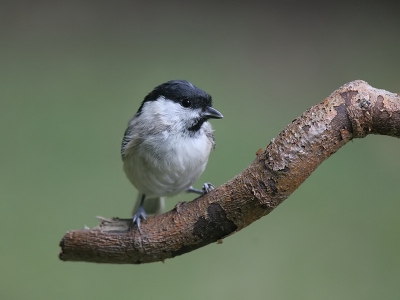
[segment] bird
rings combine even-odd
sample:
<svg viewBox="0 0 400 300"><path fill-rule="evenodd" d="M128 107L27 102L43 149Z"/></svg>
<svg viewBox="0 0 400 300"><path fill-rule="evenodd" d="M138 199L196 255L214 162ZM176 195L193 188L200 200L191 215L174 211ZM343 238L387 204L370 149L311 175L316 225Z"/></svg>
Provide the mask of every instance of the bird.
<svg viewBox="0 0 400 300"><path fill-rule="evenodd" d="M124 171L128 179L139 192L134 209L131 228L136 224L140 233L141 220L145 220L148 214L156 214L161 213L164 207L164 197L170 197L186 191L199 194L206 194L215 188L211 183L204 183L202 189L196 189L192 186L203 172L207 164L210 153L215 147L215 139L209 119L220 119L224 117L219 111L212 107L212 97L207 93L186 80L172 80L157 86L145 97L136 113L130 120L124 134L121 147L121 153Z"/></svg>

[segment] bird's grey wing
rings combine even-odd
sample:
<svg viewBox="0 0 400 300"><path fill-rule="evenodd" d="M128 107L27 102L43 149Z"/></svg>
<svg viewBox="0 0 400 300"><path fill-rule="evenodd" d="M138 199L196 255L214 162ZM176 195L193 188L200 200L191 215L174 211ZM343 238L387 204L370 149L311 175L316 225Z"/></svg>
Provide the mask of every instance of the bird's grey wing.
<svg viewBox="0 0 400 300"><path fill-rule="evenodd" d="M214 150L216 146L215 137L213 133L213 131L209 131L211 132L207 132L206 134L208 138L212 144L212 150Z"/></svg>
<svg viewBox="0 0 400 300"><path fill-rule="evenodd" d="M136 126L137 128L137 121L136 114L130 121L126 130L125 131L121 146L121 152L122 160L124 160L126 151L129 147L133 147L137 139Z"/></svg>
<svg viewBox="0 0 400 300"><path fill-rule="evenodd" d="M128 145L131 140L129 137L131 129L132 128L128 127L125 132L124 135L121 146L121 153L122 159L124 159L125 149L126 149Z"/></svg>

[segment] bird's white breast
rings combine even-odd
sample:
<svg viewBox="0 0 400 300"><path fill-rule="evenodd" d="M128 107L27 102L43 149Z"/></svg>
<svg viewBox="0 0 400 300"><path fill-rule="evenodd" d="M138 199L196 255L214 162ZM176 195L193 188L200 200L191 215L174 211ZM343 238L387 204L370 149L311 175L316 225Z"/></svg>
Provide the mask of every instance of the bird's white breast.
<svg viewBox="0 0 400 300"><path fill-rule="evenodd" d="M206 122L197 134L193 136L178 134L173 134L166 130L146 137L140 141L140 147L132 147L125 152L124 169L129 179L136 188L147 196L170 196L175 195L187 189L195 182L205 169L209 155L213 147L213 140L205 132L212 132L211 125Z"/></svg>

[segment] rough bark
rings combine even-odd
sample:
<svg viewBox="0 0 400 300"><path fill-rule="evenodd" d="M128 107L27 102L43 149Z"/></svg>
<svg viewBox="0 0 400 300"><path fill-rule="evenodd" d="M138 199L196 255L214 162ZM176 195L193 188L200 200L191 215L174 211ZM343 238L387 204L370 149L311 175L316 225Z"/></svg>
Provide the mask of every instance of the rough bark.
<svg viewBox="0 0 400 300"><path fill-rule="evenodd" d="M129 230L130 220L113 219L109 220L104 219L97 228L71 231L67 232L60 243L61 248L60 259L66 261L82 261L102 263L122 263L135 264L162 261L186 253L222 239L236 232L269 213L293 193L322 162L353 138L362 138L369 134L376 134L400 137L400 95L371 87L365 81L357 80L344 85L335 91L322 102L310 108L290 124L264 149L258 149L256 159L243 172L210 193L190 202L178 203L173 210L158 216L151 217L142 223L140 234L136 228Z"/></svg>

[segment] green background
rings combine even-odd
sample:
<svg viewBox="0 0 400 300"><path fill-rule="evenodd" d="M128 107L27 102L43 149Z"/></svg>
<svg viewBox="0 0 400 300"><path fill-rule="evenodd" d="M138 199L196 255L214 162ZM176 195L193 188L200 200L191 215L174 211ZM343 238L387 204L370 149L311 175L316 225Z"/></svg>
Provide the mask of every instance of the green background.
<svg viewBox="0 0 400 300"><path fill-rule="evenodd" d="M321 101L342 84L355 79L363 79L375 87L400 92L400 4L334 2L248 2L76 1L12 1L0 3L0 167L0 299L342 299L398 299L400 293L399 140L387 137L372 136L350 143L322 164L300 188L274 212L224 240L222 245L213 244L185 255L159 263L140 265L105 265L65 262L58 260L58 243L66 231L97 225L96 215L128 217L137 193L125 177L119 153L122 136L128 120L136 111L145 95L157 85L171 79L186 79L213 95L214 106L224 114L224 120L212 120L218 145L196 187L207 181L219 185L234 177L253 160L258 149L265 146L289 123L312 105ZM179 201L192 199L187 194L167 200L169 210Z"/></svg>

